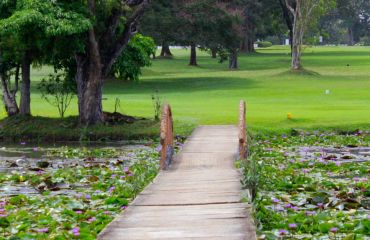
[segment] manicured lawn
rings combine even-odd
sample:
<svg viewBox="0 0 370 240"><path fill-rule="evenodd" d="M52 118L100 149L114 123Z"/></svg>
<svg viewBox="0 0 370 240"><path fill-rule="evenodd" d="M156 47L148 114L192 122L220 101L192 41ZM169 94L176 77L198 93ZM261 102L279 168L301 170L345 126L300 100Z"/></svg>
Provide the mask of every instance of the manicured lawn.
<svg viewBox="0 0 370 240"><path fill-rule="evenodd" d="M306 48L304 53L303 62L307 72L300 74L289 72L290 57L287 48L280 47L265 48L252 55L241 55L240 60L240 71L228 71L226 62L221 64L204 52L199 52L198 67L187 66L189 50L174 50L175 59L171 60L165 59L158 59L154 61L153 66L144 70L144 75L139 82L109 81L105 86L104 92L105 96L104 105L105 110L113 111L116 97L120 98L123 112L131 115L152 117L153 113L151 94L157 89L163 100L172 104L175 119L180 122L177 126L205 124L233 124L237 122L238 104L240 99L245 99L248 103L248 123L255 129L275 130L297 128L344 127L364 127L369 122L370 112L370 47L318 47ZM33 78L32 111L34 115L51 116L57 116L57 110L51 107L40 98L40 94L35 87L37 81L52 69L44 68L40 70L33 70ZM77 114L77 105L73 104L68 114ZM287 120L287 113L292 113L293 120ZM326 90L330 90L330 94L325 94Z"/></svg>

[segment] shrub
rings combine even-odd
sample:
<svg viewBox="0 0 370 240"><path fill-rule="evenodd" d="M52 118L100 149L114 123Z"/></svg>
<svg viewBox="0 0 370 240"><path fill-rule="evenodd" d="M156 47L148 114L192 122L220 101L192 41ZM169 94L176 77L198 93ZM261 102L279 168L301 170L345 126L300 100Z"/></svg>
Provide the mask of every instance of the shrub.
<svg viewBox="0 0 370 240"><path fill-rule="evenodd" d="M361 38L361 43L365 46L370 46L370 36L365 36Z"/></svg>
<svg viewBox="0 0 370 240"><path fill-rule="evenodd" d="M280 38L281 37L274 35L276 36L270 36L266 37L265 41L270 42L274 45L281 45L284 40Z"/></svg>
<svg viewBox="0 0 370 240"><path fill-rule="evenodd" d="M260 41L262 42L257 42L258 47L261 48L267 48L272 46L272 43L267 41Z"/></svg>
<svg viewBox="0 0 370 240"><path fill-rule="evenodd" d="M65 113L69 106L76 92L76 88L74 83L70 81L66 74L60 74L57 73L49 75L48 79L44 79L38 84L38 88L42 94L42 98L46 100L50 105L57 107L60 117L63 118Z"/></svg>
<svg viewBox="0 0 370 240"><path fill-rule="evenodd" d="M152 100L154 111L154 119L157 121L161 120L160 119L161 109L163 104L162 103L161 96L160 98L159 92L157 89L153 95L152 93Z"/></svg>
<svg viewBox="0 0 370 240"><path fill-rule="evenodd" d="M142 74L141 69L143 67L151 65L151 61L150 57L156 50L156 45L153 39L149 37L142 36L141 34L136 34L131 40L127 47L124 50L121 55L113 66L112 70L112 74L117 78L125 80L130 80L134 81L138 80L140 75Z"/></svg>

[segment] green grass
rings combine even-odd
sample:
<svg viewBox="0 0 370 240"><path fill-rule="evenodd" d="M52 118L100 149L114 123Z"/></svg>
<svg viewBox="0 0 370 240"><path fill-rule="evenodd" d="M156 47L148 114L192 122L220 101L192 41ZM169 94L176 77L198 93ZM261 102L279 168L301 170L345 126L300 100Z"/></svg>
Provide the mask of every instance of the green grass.
<svg viewBox="0 0 370 240"><path fill-rule="evenodd" d="M303 63L306 71L300 74L289 72L290 58L287 47L274 47L260 50L255 54L240 56L240 71L228 71L226 62L221 64L204 52L199 52L198 67L187 66L189 50L174 50L174 59L158 59L153 62L153 66L144 70L144 74L139 82L110 81L105 84L104 93L104 110L113 112L115 99L120 97L123 112L135 116L152 117L154 113L150 95L157 89L164 102L168 102L172 105L174 118L183 129L200 124L236 124L238 117L238 107L240 99L246 99L248 106L248 123L254 130L285 130L293 128L349 128L366 127L370 120L370 47L318 47L306 48L303 57ZM40 70L33 70L32 111L34 115L57 117L57 110L42 100L36 86L37 82L52 69L44 68ZM77 115L77 106L74 102L68 112L69 115ZM287 113L292 113L293 120L287 120ZM326 89L331 90L331 94L325 94Z"/></svg>

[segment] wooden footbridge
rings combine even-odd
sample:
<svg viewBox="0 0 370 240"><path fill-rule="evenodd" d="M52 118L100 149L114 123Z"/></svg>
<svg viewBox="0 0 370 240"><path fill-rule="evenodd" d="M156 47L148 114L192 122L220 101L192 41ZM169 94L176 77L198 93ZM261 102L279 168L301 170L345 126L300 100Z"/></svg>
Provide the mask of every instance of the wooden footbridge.
<svg viewBox="0 0 370 240"><path fill-rule="evenodd" d="M111 240L125 239L129 240L170 239L216 239L237 240L256 239L254 226L247 204L241 202L242 194L240 181L241 176L234 166L234 160L238 157L246 158L245 102L243 100L240 105L240 121L239 126L199 126L187 140L182 150L172 160L173 148L173 134L172 113L169 105L165 105L162 118L161 131L162 154L161 159L161 171L153 183L146 188L130 205L124 212L120 215L99 235L98 239Z"/></svg>

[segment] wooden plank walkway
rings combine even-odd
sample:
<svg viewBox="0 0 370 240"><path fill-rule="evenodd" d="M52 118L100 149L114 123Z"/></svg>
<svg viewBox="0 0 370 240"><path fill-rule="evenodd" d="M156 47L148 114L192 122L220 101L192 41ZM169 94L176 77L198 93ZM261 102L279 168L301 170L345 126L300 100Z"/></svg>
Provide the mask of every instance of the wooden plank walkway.
<svg viewBox="0 0 370 240"><path fill-rule="evenodd" d="M238 128L234 126L201 126L195 130L186 142L181 152L175 158L173 165L166 171L162 171L157 177L154 182L143 191L122 214L118 217L99 235L98 239L105 240L128 239L126 240L146 239L225 239L229 240L240 239L256 239L255 231L247 204L241 203L242 194L241 193L240 174L234 167L234 161L237 157L238 147Z"/></svg>

